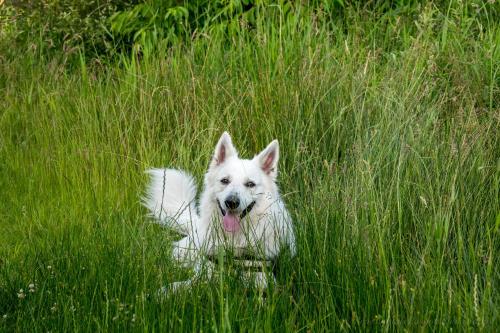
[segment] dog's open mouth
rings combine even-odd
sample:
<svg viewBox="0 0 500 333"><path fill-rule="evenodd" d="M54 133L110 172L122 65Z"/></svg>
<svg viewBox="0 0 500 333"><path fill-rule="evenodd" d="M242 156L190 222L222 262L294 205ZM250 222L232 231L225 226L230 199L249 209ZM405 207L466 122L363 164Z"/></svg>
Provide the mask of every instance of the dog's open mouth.
<svg viewBox="0 0 500 333"><path fill-rule="evenodd" d="M239 231L241 227L241 220L251 211L255 204L255 201L251 202L240 214L233 212L224 210L220 203L218 199L217 202L220 210L223 217L223 226L225 231L233 233Z"/></svg>

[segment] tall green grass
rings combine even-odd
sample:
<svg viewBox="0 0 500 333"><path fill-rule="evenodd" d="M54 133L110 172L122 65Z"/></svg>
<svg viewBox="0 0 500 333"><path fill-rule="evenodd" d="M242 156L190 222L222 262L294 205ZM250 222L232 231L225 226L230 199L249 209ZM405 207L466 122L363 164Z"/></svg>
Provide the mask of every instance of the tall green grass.
<svg viewBox="0 0 500 333"><path fill-rule="evenodd" d="M443 13L428 5L415 17L377 15L363 11L348 11L343 23L318 24L322 18L299 16L271 24L263 18L254 29L229 36L215 32L169 48L145 49L141 55L124 56L118 64L108 65L82 58L78 70L69 70L55 60L19 53L19 58L0 62L0 331L341 331L494 331L500 323L500 192L499 89L500 29L495 18L478 20L474 13L467 13L458 3ZM231 274L222 274L224 279L195 285L192 290L159 300L153 296L161 286L189 275L169 259L172 234L151 222L139 200L147 179L143 171L150 167L167 166L190 170L200 182L221 131L229 130L242 156L251 156L276 137L281 143L279 186L295 221L299 255L279 261L278 285L271 288L264 303Z"/></svg>

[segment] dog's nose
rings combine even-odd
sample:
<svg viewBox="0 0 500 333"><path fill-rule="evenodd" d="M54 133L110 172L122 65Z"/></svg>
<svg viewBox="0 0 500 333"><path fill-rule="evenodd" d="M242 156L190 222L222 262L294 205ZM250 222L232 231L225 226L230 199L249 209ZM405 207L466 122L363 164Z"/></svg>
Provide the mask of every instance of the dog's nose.
<svg viewBox="0 0 500 333"><path fill-rule="evenodd" d="M225 206L229 209L233 209L231 210L238 208L240 201L238 197L233 195L227 197L225 201L224 200Z"/></svg>

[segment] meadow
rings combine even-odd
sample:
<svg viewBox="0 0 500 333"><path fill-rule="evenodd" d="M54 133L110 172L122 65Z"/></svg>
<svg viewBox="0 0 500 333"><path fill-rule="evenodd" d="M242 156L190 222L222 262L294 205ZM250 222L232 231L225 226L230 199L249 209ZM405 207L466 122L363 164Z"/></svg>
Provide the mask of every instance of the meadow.
<svg viewBox="0 0 500 333"><path fill-rule="evenodd" d="M93 59L80 52L70 64L63 56L49 56L40 49L10 49L16 57L0 55L0 332L189 331L256 331L260 332L389 331L496 331L500 322L500 18L480 5L471 11L459 0L447 6L424 5L408 13L393 11L375 12L361 8L346 8L341 19L327 22L320 11L310 15L287 15L276 5L257 13L257 24L230 34L211 29L183 42L143 46L140 52L123 52L112 61ZM141 204L148 168L165 166L190 170L200 184L218 138L225 129L231 134L241 156L251 157L274 138L280 140L279 187L294 220L298 251L297 257L283 256L278 262L277 285L269 288L265 301L231 274L231 261L220 267L222 279L202 283L161 300L153 297L160 287L191 274L168 258L175 235L153 222Z"/></svg>

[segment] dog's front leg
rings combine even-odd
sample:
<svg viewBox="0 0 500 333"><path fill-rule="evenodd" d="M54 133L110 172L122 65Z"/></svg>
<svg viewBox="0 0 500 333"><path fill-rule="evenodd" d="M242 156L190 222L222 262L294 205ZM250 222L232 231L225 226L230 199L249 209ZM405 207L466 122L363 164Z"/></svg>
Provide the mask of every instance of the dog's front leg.
<svg viewBox="0 0 500 333"><path fill-rule="evenodd" d="M274 274L270 274L265 272L245 272L244 277L244 281L247 286L252 286L258 289L259 290L263 290L267 289L269 285L273 285L276 284L276 280Z"/></svg>
<svg viewBox="0 0 500 333"><path fill-rule="evenodd" d="M174 259L185 266L190 266L198 260L199 252L194 241L191 236L187 236L178 241L173 243L172 255Z"/></svg>
<svg viewBox="0 0 500 333"><path fill-rule="evenodd" d="M193 264L194 275L189 279L183 281L179 281L173 282L163 287L158 290L158 297L164 297L169 294L173 294L181 290L185 290L187 288L192 286L200 281L207 281L211 279L213 275L214 268L214 264L211 262L199 259Z"/></svg>
<svg viewBox="0 0 500 333"><path fill-rule="evenodd" d="M271 284L275 283L275 280L274 275L272 275L272 281L269 281L268 274L267 274L264 272L255 272L253 281L256 288L260 290L268 289L267 288L270 282Z"/></svg>

